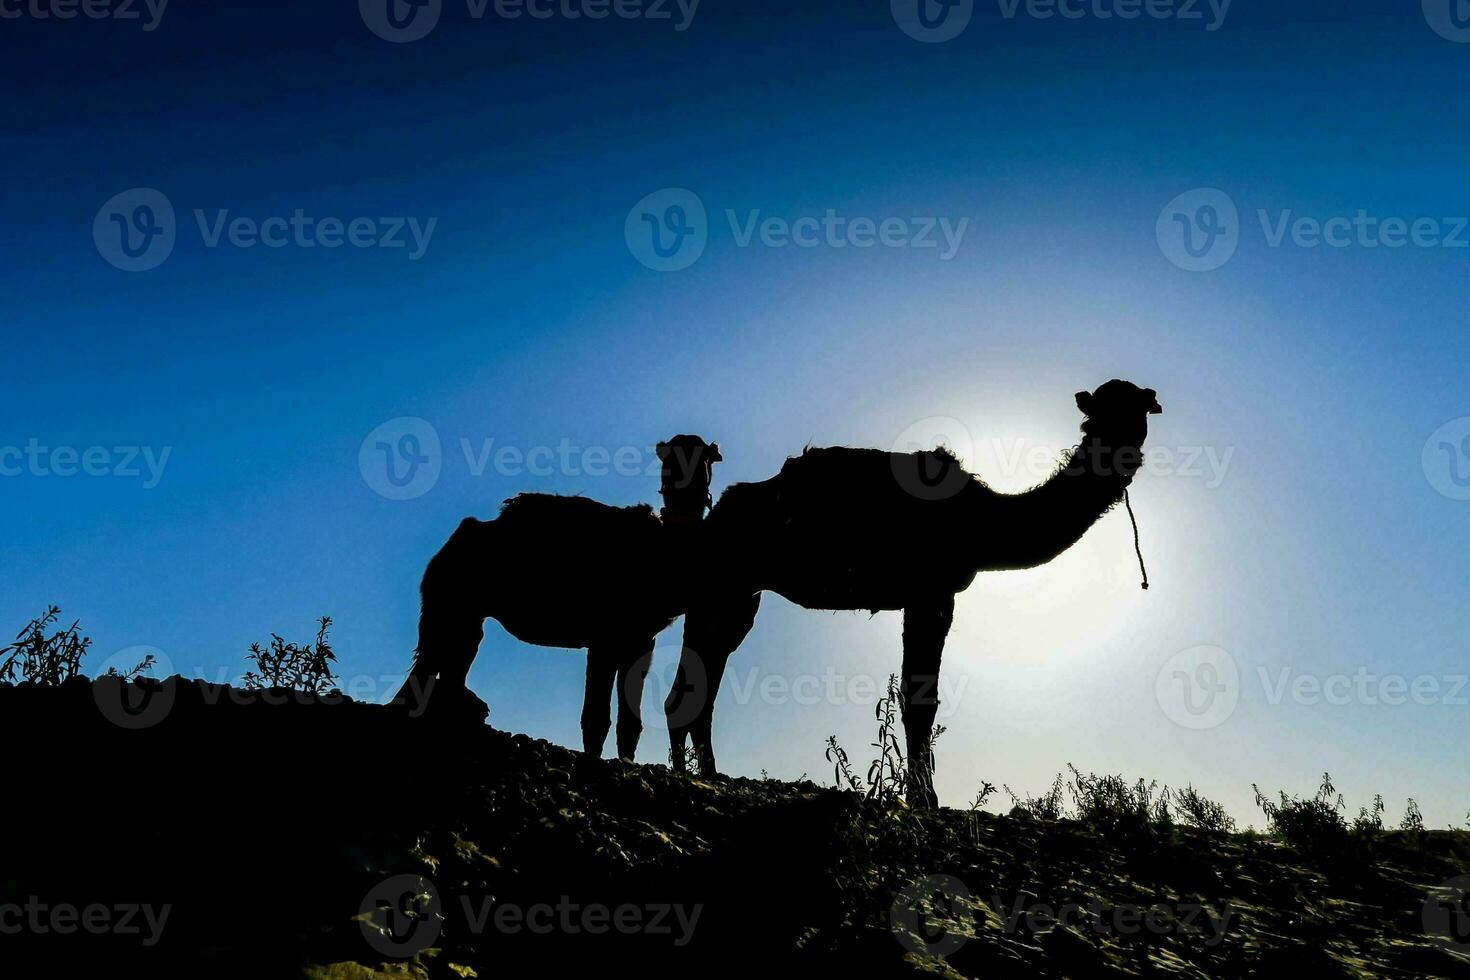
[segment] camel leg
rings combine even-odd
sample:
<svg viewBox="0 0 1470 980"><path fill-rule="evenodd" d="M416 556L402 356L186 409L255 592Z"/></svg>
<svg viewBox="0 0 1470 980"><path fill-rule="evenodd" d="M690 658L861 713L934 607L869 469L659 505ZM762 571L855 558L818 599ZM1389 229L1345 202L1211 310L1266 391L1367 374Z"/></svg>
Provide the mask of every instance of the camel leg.
<svg viewBox="0 0 1470 980"><path fill-rule="evenodd" d="M936 602L910 605L904 609L903 635L904 655L900 690L903 700L902 709L907 745L909 782L906 795L910 806L936 808L939 802L933 784L934 762L932 748L932 730L938 707L938 682L943 648L953 618L953 596L947 596Z"/></svg>
<svg viewBox="0 0 1470 980"><path fill-rule="evenodd" d="M646 678L651 664L654 640L650 637L643 645L633 648L621 658L617 671L618 710L617 717L617 746L619 759L628 762L633 761L642 731L641 702Z"/></svg>
<svg viewBox="0 0 1470 980"><path fill-rule="evenodd" d="M678 677L665 705L671 740L671 758L676 771L683 771L685 738L692 736L701 775L712 776L717 772L712 746L712 718L714 703L729 657L740 645L753 626L761 595L756 593L725 605L697 607L686 615L684 645Z"/></svg>
<svg viewBox="0 0 1470 980"><path fill-rule="evenodd" d="M702 704L690 731L700 775L706 777L718 775L712 745L712 715L715 701L729 657L729 653L714 653L703 658L709 694Z"/></svg>
<svg viewBox="0 0 1470 980"><path fill-rule="evenodd" d="M592 758L601 758L607 734L611 726L610 706L619 660L615 651L605 647L590 647L588 653L584 702L581 718L585 754Z"/></svg>
<svg viewBox="0 0 1470 980"><path fill-rule="evenodd" d="M693 721L705 696L704 683L706 672L701 659L686 642L682 647L680 661L674 682L664 704L667 728L670 738L670 765L675 772L683 773L686 769L686 746Z"/></svg>
<svg viewBox="0 0 1470 980"><path fill-rule="evenodd" d="M483 639L483 619L470 613L451 616L432 615L427 608L421 618L419 648L408 677L393 700L406 706L414 716L423 713L428 707L430 695L437 689L444 690L438 702L471 701L466 685L467 674Z"/></svg>
<svg viewBox="0 0 1470 980"><path fill-rule="evenodd" d="M430 662L421 653L414 658L410 672L404 683L392 700L392 704L400 704L412 710L420 708L426 701L429 692L437 675Z"/></svg>
<svg viewBox="0 0 1470 980"><path fill-rule="evenodd" d="M467 518L428 564L420 585L421 605L417 651L411 673L395 699L404 702L415 715L427 709L430 694L436 688L445 691L436 701L460 704L477 712L485 706L466 689L466 677L483 637L485 611L466 590L464 568L484 548L486 524Z"/></svg>

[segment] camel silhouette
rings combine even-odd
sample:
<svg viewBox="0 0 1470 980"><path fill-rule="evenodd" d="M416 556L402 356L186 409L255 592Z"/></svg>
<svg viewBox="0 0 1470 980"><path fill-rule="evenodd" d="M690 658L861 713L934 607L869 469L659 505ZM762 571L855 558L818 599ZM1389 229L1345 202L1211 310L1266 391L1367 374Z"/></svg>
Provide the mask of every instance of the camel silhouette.
<svg viewBox="0 0 1470 980"><path fill-rule="evenodd" d="M642 731L639 707L656 635L686 610L694 580L687 571L698 528L711 501L712 465L722 459L718 445L689 434L658 444L664 505L658 517L649 506L616 507L579 497L524 493L505 501L497 518L487 522L467 517L429 563L422 580L418 645L412 669L394 701L442 713L474 710L482 720L486 707L466 689L466 676L483 637L484 620L491 617L521 641L543 646L588 649L586 684L581 723L585 753L600 758L611 723L609 704L616 684L618 699L617 749L620 759L632 760Z"/></svg>
<svg viewBox="0 0 1470 980"><path fill-rule="evenodd" d="M938 805L933 786L932 727L939 703L936 694L942 653L952 620L955 595L968 587L980 571L1027 569L1049 562L1075 543L1091 525L1121 499L1141 464L1148 415L1162 412L1154 391L1115 379L1075 398L1083 414L1082 439L1059 470L1041 486L1017 495L1000 494L966 471L946 449L904 454L853 448L810 449L786 462L773 479L728 487L703 523L704 554L716 556L686 617L684 647L674 685L665 703L671 742L671 763L682 770L686 742L692 736L701 773L716 772L710 732L714 702L728 658L752 628L762 591L772 591L805 608L835 610L903 610L902 700L910 776L907 795L913 805Z"/></svg>

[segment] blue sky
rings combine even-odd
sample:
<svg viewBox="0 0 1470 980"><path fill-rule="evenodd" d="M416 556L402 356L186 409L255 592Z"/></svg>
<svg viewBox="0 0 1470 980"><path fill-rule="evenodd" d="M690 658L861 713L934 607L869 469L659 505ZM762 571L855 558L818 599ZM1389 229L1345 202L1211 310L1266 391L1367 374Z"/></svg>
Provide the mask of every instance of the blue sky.
<svg viewBox="0 0 1470 980"><path fill-rule="evenodd" d="M1039 792L1066 763L1194 785L1251 820L1250 783L1307 791L1330 769L1351 805L1385 794L1391 817L1413 795L1435 825L1464 821L1456 733L1470 714L1465 610L1469 510L1451 465L1470 471L1465 314L1469 131L1459 98L1470 63L1448 5L1239 1L1203 18L1034 17L1022 6L975 2L970 23L951 40L927 44L907 35L886 2L783 4L706 0L683 18L478 17L451 1L425 38L393 44L370 31L355 5L169 6L143 19L0 18L0 150L8 170L0 320L9 343L0 447L0 622L15 625L54 602L93 636L96 665L137 645L160 650L177 671L225 679L241 672L248 644L274 631L308 637L315 616L332 614L343 675L385 698L409 664L423 563L467 514L486 517L517 490L581 493L617 504L655 500L654 441L698 431L724 446L716 487L771 474L804 445L956 440L981 475L1018 491L1066 449L1079 423L1071 393L1117 376L1159 389L1154 464L1134 485L1153 590L1138 590L1130 532L1120 513L1054 564L1032 573L983 577L962 598L946 661L938 788L961 805L983 780ZM801 611L773 596L734 662L716 719L717 752L724 770L827 778L821 743L832 732L857 759L871 738L869 689L899 667L899 617ZM575 746L583 657L519 644L492 625L471 677L495 724ZM390 499L359 451L385 425L393 443L419 417L438 439L437 479L408 500ZM133 272L106 233L151 188L173 209L173 249ZM693 249L677 272L645 265L649 245L624 231L689 195L704 210ZM1224 717L1182 716L1172 686L1216 677L1226 652L1237 672L1216 703ZM300 214L314 231L277 247L210 241L211 229L245 219L236 241ZM1208 271L1191 271L1175 214L1202 237L1224 197L1233 233L1206 243ZM325 247L321 222L406 245ZM663 634L648 703L663 697L678 630ZM841 231L774 245L831 214ZM1312 224L1365 217L1313 246ZM639 755L662 759L666 740L651 724ZM536 453L551 465L497 464L494 453Z"/></svg>

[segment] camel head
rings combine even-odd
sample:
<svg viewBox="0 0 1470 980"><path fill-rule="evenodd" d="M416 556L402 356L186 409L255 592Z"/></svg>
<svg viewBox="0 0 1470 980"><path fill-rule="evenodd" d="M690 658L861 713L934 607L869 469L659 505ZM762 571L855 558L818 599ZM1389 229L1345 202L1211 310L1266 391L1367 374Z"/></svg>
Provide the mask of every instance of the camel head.
<svg viewBox="0 0 1470 980"><path fill-rule="evenodd" d="M663 515L666 520L686 521L702 519L706 509L712 505L711 485L713 464L722 460L718 443L707 443L697 435L681 434L657 445L656 452L661 464L661 484L660 493L664 500Z"/></svg>
<svg viewBox="0 0 1470 980"><path fill-rule="evenodd" d="M1112 452L1128 451L1138 458L1130 464L1120 459L1118 464L1130 471L1141 465L1140 450L1147 434L1147 416L1163 413L1153 388L1141 388L1129 382L1115 379L1107 382L1093 392L1081 391L1076 394L1076 404L1086 417L1081 427L1083 434Z"/></svg>

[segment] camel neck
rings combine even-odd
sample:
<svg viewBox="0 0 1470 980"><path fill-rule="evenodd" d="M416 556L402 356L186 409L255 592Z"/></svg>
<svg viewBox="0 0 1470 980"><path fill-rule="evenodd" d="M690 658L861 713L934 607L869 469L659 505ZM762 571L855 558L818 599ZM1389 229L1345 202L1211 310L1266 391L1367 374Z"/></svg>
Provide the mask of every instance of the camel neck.
<svg viewBox="0 0 1470 980"><path fill-rule="evenodd" d="M1001 560L990 568L1030 568L1050 561L1077 542L1098 519L1121 500L1143 459L1138 448L1110 447L1105 440L1088 435L1075 449L1064 466L1043 484L1027 492L1002 497L1000 510L1005 519L991 530L982 527L982 533L994 540L998 535L1000 547L992 549Z"/></svg>

